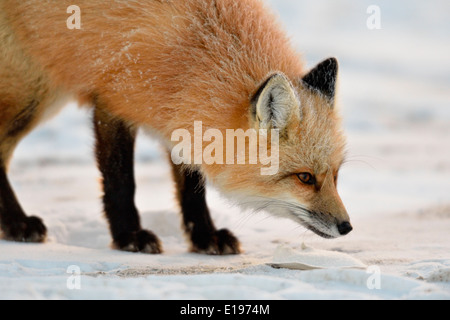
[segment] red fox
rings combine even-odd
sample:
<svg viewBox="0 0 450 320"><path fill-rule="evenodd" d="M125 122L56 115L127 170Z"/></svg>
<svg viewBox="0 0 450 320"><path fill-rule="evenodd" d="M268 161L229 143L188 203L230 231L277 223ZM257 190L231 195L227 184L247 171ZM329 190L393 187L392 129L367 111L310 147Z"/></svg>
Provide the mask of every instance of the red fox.
<svg viewBox="0 0 450 320"><path fill-rule="evenodd" d="M193 252L212 254L236 254L241 252L239 241L229 230L215 228L205 198L205 183L210 183L243 207L255 210L265 210L277 216L289 218L327 239L348 234L352 229L348 215L337 191L337 176L345 154L345 140L341 127L340 117L335 109L335 92L339 66L335 58L329 58L308 72L273 13L260 0L150 0L146 1L72 0L1 0L0 8L0 219L3 238L14 241L43 242L48 231L40 218L27 216L21 207L8 181L7 168L15 147L23 137L70 98L92 107L98 165L103 177L103 202L115 248L134 252L161 253L162 246L157 236L150 231L142 229L134 201L135 187L133 162L135 138L139 127L147 129L170 150L174 145L170 134L181 128L192 132L194 121L201 121L204 128L214 128L222 132L228 129L276 129L279 133L279 171L273 175L260 175L261 164L172 164L178 199L182 213L182 224ZM75 1L80 10L80 29L67 28L68 9Z"/></svg>

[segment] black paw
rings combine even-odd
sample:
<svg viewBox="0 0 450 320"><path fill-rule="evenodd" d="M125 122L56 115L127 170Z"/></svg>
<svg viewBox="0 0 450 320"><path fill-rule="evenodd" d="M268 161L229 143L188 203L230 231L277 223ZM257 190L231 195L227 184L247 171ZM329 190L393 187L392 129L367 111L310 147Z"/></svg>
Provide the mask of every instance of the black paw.
<svg viewBox="0 0 450 320"><path fill-rule="evenodd" d="M113 244L114 248L124 251L133 252L137 252L153 254L157 254L162 253L162 247L160 242L156 235L149 231L145 230L139 230L139 231L128 233L124 233L120 235L114 240Z"/></svg>
<svg viewBox="0 0 450 320"><path fill-rule="evenodd" d="M11 223L7 225L2 227L3 231L3 238L6 240L21 242L40 243L45 241L47 233L47 229L40 218L31 216L33 217L27 217L17 222Z"/></svg>
<svg viewBox="0 0 450 320"><path fill-rule="evenodd" d="M192 241L192 246L191 251L193 252L211 255L226 255L239 254L241 253L240 244L238 240L229 230L225 229L221 229L210 234L206 234L202 233L191 237Z"/></svg>

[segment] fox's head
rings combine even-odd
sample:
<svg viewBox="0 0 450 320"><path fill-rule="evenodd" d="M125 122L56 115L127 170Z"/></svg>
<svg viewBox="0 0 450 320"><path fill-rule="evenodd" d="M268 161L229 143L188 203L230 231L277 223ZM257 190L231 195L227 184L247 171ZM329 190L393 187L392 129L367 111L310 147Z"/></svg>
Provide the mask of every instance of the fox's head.
<svg viewBox="0 0 450 320"><path fill-rule="evenodd" d="M341 130L340 119L335 109L335 94L338 66L336 59L331 58L321 63L301 79L288 79L283 73L273 73L260 85L251 102L249 114L249 127L256 129L276 129L279 133L279 171L272 175L261 175L262 164L250 166L229 166L223 174L229 192L243 206L257 210L264 210L274 215L290 218L324 238L335 238L349 233L352 229L348 215L337 191L337 183L339 170L344 160L345 139Z"/></svg>

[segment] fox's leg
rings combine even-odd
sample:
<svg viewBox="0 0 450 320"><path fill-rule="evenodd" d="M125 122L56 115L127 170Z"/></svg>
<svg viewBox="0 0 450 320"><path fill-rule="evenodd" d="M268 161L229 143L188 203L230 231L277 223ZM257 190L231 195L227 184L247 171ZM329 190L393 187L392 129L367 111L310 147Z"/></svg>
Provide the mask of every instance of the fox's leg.
<svg viewBox="0 0 450 320"><path fill-rule="evenodd" d="M42 242L45 240L47 231L40 218L26 216L16 197L7 177L7 165L14 149L18 143L34 125L36 121L36 115L39 102L33 101L22 108L8 106L0 101L0 110L4 110L3 115L9 119L3 118L1 122L2 126L0 129L0 224L3 238L7 240L26 242Z"/></svg>
<svg viewBox="0 0 450 320"><path fill-rule="evenodd" d="M113 239L113 246L118 249L126 251L150 253L161 253L162 249L158 238L151 232L141 228L139 216L134 201L135 191L134 168L134 148L136 133L136 128L131 127L122 121L112 116L107 112L97 107L94 114L94 122L96 137L96 153L98 165L103 177L104 198L103 198L104 210L109 223L110 229Z"/></svg>
<svg viewBox="0 0 450 320"><path fill-rule="evenodd" d="M1 227L3 234L3 238L6 240L25 242L43 242L46 237L46 228L41 219L37 217L27 217L16 198L7 178L5 167L0 167L0 215Z"/></svg>
<svg viewBox="0 0 450 320"><path fill-rule="evenodd" d="M206 193L204 181L199 172L185 172L183 168L172 163L174 179L176 183L177 191L177 196L183 215L183 224L185 232L191 243L191 251L200 253L226 255L227 254L236 254L240 253L240 245L238 240L231 232L226 229L217 230L210 216L210 213L206 203Z"/></svg>

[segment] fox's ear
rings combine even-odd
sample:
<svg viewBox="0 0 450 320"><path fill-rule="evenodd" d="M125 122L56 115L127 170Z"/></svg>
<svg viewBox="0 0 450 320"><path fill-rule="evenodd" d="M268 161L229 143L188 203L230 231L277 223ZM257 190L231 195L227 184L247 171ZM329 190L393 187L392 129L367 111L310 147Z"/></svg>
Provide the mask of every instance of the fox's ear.
<svg viewBox="0 0 450 320"><path fill-rule="evenodd" d="M293 112L300 112L300 102L291 83L287 77L281 73L277 73L268 78L261 86L255 95L252 101L252 113L257 126L260 129L277 129L281 130L285 128Z"/></svg>
<svg viewBox="0 0 450 320"><path fill-rule="evenodd" d="M306 75L302 80L310 89L318 91L322 94L333 103L334 102L338 72L338 63L336 58L329 58L319 64Z"/></svg>

